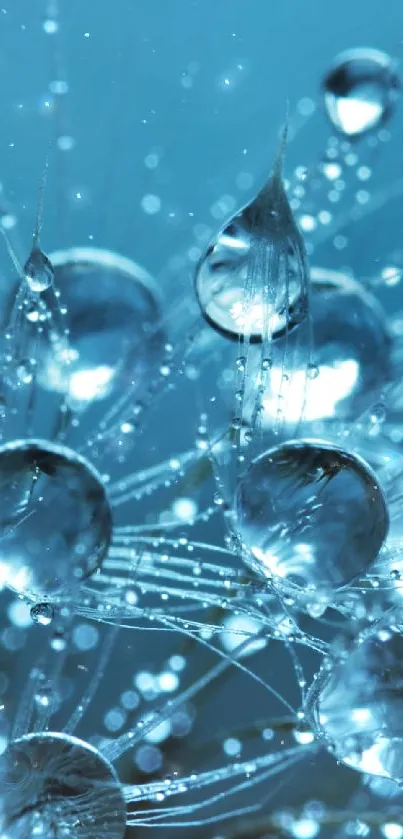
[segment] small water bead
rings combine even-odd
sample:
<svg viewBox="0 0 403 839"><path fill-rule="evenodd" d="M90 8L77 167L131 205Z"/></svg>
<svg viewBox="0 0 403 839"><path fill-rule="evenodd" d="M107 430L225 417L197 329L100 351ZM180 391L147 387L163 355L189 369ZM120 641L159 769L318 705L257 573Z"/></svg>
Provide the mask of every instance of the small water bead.
<svg viewBox="0 0 403 839"><path fill-rule="evenodd" d="M323 670L320 676L321 685L314 713L319 731L338 760L363 773L388 778L401 784L403 780L403 727L402 704L403 666L403 637L397 630L387 628L386 632L372 631L358 639L341 661L334 663L330 670Z"/></svg>
<svg viewBox="0 0 403 839"><path fill-rule="evenodd" d="M60 836L74 836L78 839L106 836L110 839L123 839L126 825L126 809L120 784L113 768L97 749L75 737L62 733L47 733L32 734L10 742L0 758L0 783L3 796L0 811L0 832L9 839L19 839L37 836L55 839Z"/></svg>
<svg viewBox="0 0 403 839"><path fill-rule="evenodd" d="M101 478L86 460L66 447L39 440L20 440L0 447L0 486L2 502L0 516L0 582L21 594L37 601L69 592L99 567L108 549L111 536L112 522L110 507Z"/></svg>
<svg viewBox="0 0 403 839"><path fill-rule="evenodd" d="M346 585L371 566L375 560L386 537L388 529L388 514L382 491L372 470L361 458L327 442L314 440L288 441L271 449L253 461L245 475L241 478L236 493L234 505L235 525L243 544L246 562L258 573L271 577L284 578L315 591L327 591Z"/></svg>
<svg viewBox="0 0 403 839"><path fill-rule="evenodd" d="M66 310L65 320L69 333L68 359L65 350L43 346L44 360L38 367L38 382L44 389L68 394L77 407L84 407L91 402L104 399L128 386L140 389L147 384L154 366L162 355L166 339L160 326L161 312L158 292L149 274L137 264L115 253L95 248L73 248L51 254L55 272L55 283Z"/></svg>
<svg viewBox="0 0 403 839"><path fill-rule="evenodd" d="M240 210L221 230L208 247L196 270L195 286L197 298L203 315L208 322L221 333L233 339L247 336L253 341L276 338L292 329L306 318L308 307L308 288L309 282L307 261L304 243L293 216L283 185L281 169L282 150L270 179L254 199Z"/></svg>
<svg viewBox="0 0 403 839"><path fill-rule="evenodd" d="M34 370L35 365L33 359L25 359L20 361L18 365L16 370L17 378L18 382L22 385L26 385L30 384L33 380Z"/></svg>
<svg viewBox="0 0 403 839"><path fill-rule="evenodd" d="M40 248L36 247L32 250L24 266L24 275L27 283L30 289L33 293L42 293L49 289L53 283L55 274L52 262Z"/></svg>
<svg viewBox="0 0 403 839"><path fill-rule="evenodd" d="M325 78L323 84L325 108L332 125L345 136L354 137L362 135L383 125L391 115L399 94L400 84L395 67L395 62L385 53L374 49L358 48L344 52L337 57L333 66Z"/></svg>
<svg viewBox="0 0 403 839"><path fill-rule="evenodd" d="M31 618L34 623L44 626L48 626L52 621L54 617L54 609L51 603L45 603L37 603L31 608L30 613Z"/></svg>

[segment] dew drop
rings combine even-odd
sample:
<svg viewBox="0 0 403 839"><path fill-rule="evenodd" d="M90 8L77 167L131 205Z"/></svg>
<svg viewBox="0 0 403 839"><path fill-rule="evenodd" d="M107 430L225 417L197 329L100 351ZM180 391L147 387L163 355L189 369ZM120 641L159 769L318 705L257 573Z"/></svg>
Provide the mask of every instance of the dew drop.
<svg viewBox="0 0 403 839"><path fill-rule="evenodd" d="M33 622L40 625L44 626L48 626L52 621L54 617L54 611L53 606L49 603L38 603L33 606L30 611L30 615Z"/></svg>
<svg viewBox="0 0 403 839"><path fill-rule="evenodd" d="M58 824L64 836L74 836L78 839L104 835L111 839L123 839L126 828L126 810L121 787L114 769L94 747L75 737L60 733L43 732L27 735L9 743L0 758L1 789L6 791L2 811L2 828L6 836L47 837L59 834ZM77 813L77 801L86 803L81 806L79 819Z"/></svg>
<svg viewBox="0 0 403 839"><path fill-rule="evenodd" d="M158 292L152 279L143 268L130 260L110 251L90 247L69 249L52 253L51 258L55 273L55 283L66 307L65 326L69 333L69 348L49 348L47 343L42 347L43 361L38 367L38 384L46 390L67 394L75 406L82 408L105 399L129 386L134 394L147 384L155 362L160 360L166 338L160 325L160 309Z"/></svg>
<svg viewBox="0 0 403 839"><path fill-rule="evenodd" d="M197 267L195 285L197 297L203 316L215 329L233 339L247 336L252 340L276 339L299 324L307 315L309 282L307 261L304 243L293 216L284 188L282 176L282 160L286 135L284 132L282 145L270 178L258 195L226 224L210 244Z"/></svg>
<svg viewBox="0 0 403 839"><path fill-rule="evenodd" d="M31 252L24 266L24 273L26 281L31 291L35 293L40 293L45 291L50 288L54 280L54 271L52 263L43 251L39 247L34 247Z"/></svg>
<svg viewBox="0 0 403 839"><path fill-rule="evenodd" d="M330 749L338 760L363 773L388 778L401 784L403 780L403 735L401 707L401 698L403 679L403 637L399 632L388 628L387 632L372 632L359 638L353 645L341 662L336 664L329 670L321 672L322 685L315 710L318 727L324 736Z"/></svg>
<svg viewBox="0 0 403 839"><path fill-rule="evenodd" d="M398 97L400 83L395 70L395 65L388 55L375 49L357 48L340 54L323 82L325 108L331 122L336 129L346 136L351 137L362 135L383 125L390 116Z"/></svg>
<svg viewBox="0 0 403 839"><path fill-rule="evenodd" d="M361 458L327 442L314 440L289 441L268 451L253 461L238 485L234 509L236 526L245 550L245 561L261 574L280 578L287 578L298 585L307 586L321 593L347 584L372 565L386 537L388 529L388 515L383 494L372 471Z"/></svg>
<svg viewBox="0 0 403 839"><path fill-rule="evenodd" d="M2 489L2 502L0 518L0 556L1 582L19 593L39 601L67 592L98 569L108 549L112 524L110 507L101 478L88 462L66 447L35 439L17 441L0 447L0 482Z"/></svg>

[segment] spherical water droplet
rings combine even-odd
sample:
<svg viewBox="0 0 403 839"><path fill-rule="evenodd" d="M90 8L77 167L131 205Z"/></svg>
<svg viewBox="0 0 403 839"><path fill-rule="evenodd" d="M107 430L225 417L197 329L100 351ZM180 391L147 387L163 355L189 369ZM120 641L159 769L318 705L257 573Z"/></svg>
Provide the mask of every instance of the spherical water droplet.
<svg viewBox="0 0 403 839"><path fill-rule="evenodd" d="M362 459L324 441L302 440L288 442L268 451L253 461L247 472L238 485L234 509L236 526L245 549L245 560L259 573L280 578L287 578L297 584L325 591L345 585L371 566L378 554L388 530L388 514L382 492L373 473Z"/></svg>
<svg viewBox="0 0 403 839"><path fill-rule="evenodd" d="M2 792L6 793L2 801L2 829L7 836L55 837L55 824L61 824L62 835L85 839L90 836L108 835L108 839L123 839L126 823L126 809L120 783L112 766L95 748L75 737L63 733L47 733L31 734L10 742L0 758L0 781ZM77 802L86 802L80 807L78 817Z"/></svg>
<svg viewBox="0 0 403 839"><path fill-rule="evenodd" d="M35 293L40 293L49 289L53 282L54 278L54 269L51 261L41 249L37 248L33 248L29 257L24 266L24 275L30 290Z"/></svg>
<svg viewBox="0 0 403 839"><path fill-rule="evenodd" d="M52 621L54 617L54 611L53 606L49 603L37 603L31 608L30 613L31 618L34 623L39 624L43 626L48 626Z"/></svg>
<svg viewBox="0 0 403 839"><path fill-rule="evenodd" d="M74 248L53 253L51 257L55 272L55 283L66 307L65 324L69 332L69 348L49 348L47 344L43 346L44 360L38 367L38 382L44 389L68 394L74 404L84 407L92 402L104 399L130 385L133 393L147 385L154 366L161 357L166 339L161 327L161 314L158 292L151 277L136 263L109 251L92 248Z"/></svg>
<svg viewBox="0 0 403 839"><path fill-rule="evenodd" d="M401 784L403 780L403 730L402 719L403 651L403 637L398 631L392 630L385 633L374 632L359 639L340 663L335 663L331 670L322 672L322 685L315 710L316 721L320 730L337 759L362 773L389 778Z"/></svg>
<svg viewBox="0 0 403 839"><path fill-rule="evenodd" d="M289 386L284 389L283 362L284 349L281 340L273 349L273 364L270 375L264 384L261 419L264 425L271 425L278 408L278 392L282 389L284 419L291 423L303 418L305 422L333 418L355 420L375 402L386 382L392 375L392 342L388 330L386 316L377 300L357 282L341 273L313 267L311 271L311 288L310 307L314 352L313 362L307 364L307 348L298 341L298 334L288 336L288 348L292 354L292 366L289 372ZM248 422L253 413L256 400L256 383L259 379L260 357L256 347L249 350L248 367L249 374L243 402L243 420Z"/></svg>
<svg viewBox="0 0 403 839"><path fill-rule="evenodd" d="M384 124L389 117L397 100L400 84L395 69L394 63L386 53L372 49L360 48L345 52L338 56L334 65L324 80L324 102L329 117L334 127L345 135L351 137L361 135Z"/></svg>
<svg viewBox="0 0 403 839"><path fill-rule="evenodd" d="M2 489L2 501L0 515L0 583L35 600L58 595L71 589L100 566L109 546L112 524L111 512L103 484L100 477L87 461L66 447L35 439L17 441L0 447L0 482Z"/></svg>

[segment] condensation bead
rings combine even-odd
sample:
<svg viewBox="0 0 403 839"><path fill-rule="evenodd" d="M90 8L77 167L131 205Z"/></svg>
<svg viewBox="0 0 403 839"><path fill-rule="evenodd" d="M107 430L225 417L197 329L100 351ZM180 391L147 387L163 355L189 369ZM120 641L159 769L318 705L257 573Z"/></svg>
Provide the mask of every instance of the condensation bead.
<svg viewBox="0 0 403 839"><path fill-rule="evenodd" d="M96 749L75 737L59 733L32 734L10 742L5 751L0 757L0 787L2 793L0 807L0 821L1 835L11 839L26 839L30 837L45 837L49 839L71 836L81 839L108 837L108 839L124 839L126 820L126 810L121 788L114 769Z"/></svg>
<svg viewBox="0 0 403 839"><path fill-rule="evenodd" d="M52 621L54 617L54 611L53 607L51 603L40 603L33 605L30 611L30 616L33 622L40 625L44 626L48 626Z"/></svg>
<svg viewBox="0 0 403 839"><path fill-rule="evenodd" d="M112 526L111 510L101 478L86 460L66 447L39 440L20 440L0 447L0 492L1 496L0 521L0 583L36 601L65 594L100 567L109 546Z"/></svg>
<svg viewBox="0 0 403 839"><path fill-rule="evenodd" d="M237 487L234 508L235 524L245 550L245 560L259 573L279 579L284 578L298 585L324 590L337 588L347 584L372 565L386 537L388 529L388 515L382 491L370 467L359 457L327 442L312 440L291 441L271 449L253 461Z"/></svg>
<svg viewBox="0 0 403 839"><path fill-rule="evenodd" d="M311 273L312 283L311 311L314 343L314 362L318 369L318 376L309 385L308 418L318 418L319 411L312 406L319 403L323 406L321 412L323 418L336 415L340 419L345 418L354 419L376 399L375 394L381 389L391 372L391 339L388 332L386 316L376 299L357 282L337 272L314 268Z"/></svg>
<svg viewBox="0 0 403 839"><path fill-rule="evenodd" d="M386 316L377 300L357 282L338 272L313 267L311 271L310 315L313 335L312 362L307 362L309 348L299 344L297 334L288 338L288 351L290 362L287 368L288 381L284 383L284 349L282 340L273 347L270 371L264 375L265 388L261 400L262 409L261 418L263 425L271 425L279 407L278 393L282 395L281 410L286 422L326 420L336 417L340 420L353 420L372 405L391 374L391 339L388 332ZM247 423L253 414L257 385L261 382L264 368L258 348L250 349L248 361L248 377L243 404L243 418Z"/></svg>
<svg viewBox="0 0 403 839"><path fill-rule="evenodd" d="M244 207L232 218L212 241L197 267L195 285L197 298L203 315L214 328L230 338L248 337L252 341L275 339L300 323L307 316L309 275L304 243L292 214L282 181L280 157L274 168L271 178L253 201Z"/></svg>
<svg viewBox="0 0 403 839"><path fill-rule="evenodd" d="M362 135L371 130L378 128L385 123L391 114L399 94L400 83L397 75L395 62L385 53L374 49L360 48L344 52L337 57L333 66L325 78L323 84L325 109L333 126L344 135L350 137Z"/></svg>
<svg viewBox="0 0 403 839"><path fill-rule="evenodd" d="M43 251L36 246L31 252L24 266L24 273L26 281L31 291L35 293L40 293L46 291L52 285L54 278L54 269L51 261Z"/></svg>
<svg viewBox="0 0 403 839"><path fill-rule="evenodd" d="M403 726L402 703L403 673L403 637L398 631L384 628L358 639L340 662L336 662L330 670L324 668L321 674L321 687L313 710L318 730L338 760L363 773L388 778L401 784L403 780Z"/></svg>
<svg viewBox="0 0 403 839"><path fill-rule="evenodd" d="M55 285L59 292L62 304L66 309L65 324L69 331L69 347L44 347L44 358L38 369L38 381L43 388L62 393L68 392L70 399L77 405L84 406L95 400L101 400L129 386L134 389L147 385L163 349L165 341L161 327L161 312L158 293L153 281L147 272L137 264L113 252L94 248L73 248L53 253L51 257L55 272Z"/></svg>

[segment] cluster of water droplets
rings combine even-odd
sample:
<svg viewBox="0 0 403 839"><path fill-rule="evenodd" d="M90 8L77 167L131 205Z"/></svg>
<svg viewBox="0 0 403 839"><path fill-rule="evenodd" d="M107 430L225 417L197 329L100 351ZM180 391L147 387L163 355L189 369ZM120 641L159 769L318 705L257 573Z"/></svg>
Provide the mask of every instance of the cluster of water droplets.
<svg viewBox="0 0 403 839"><path fill-rule="evenodd" d="M364 151L382 144L399 95L396 63L378 50L358 49L340 55L323 81L323 105L332 129L322 160L311 169L301 166L285 181L293 118L287 118L269 180L206 242L183 300L176 300L131 258L101 247L69 245L45 254L41 242L45 195L51 166L47 160L41 182L32 247L25 261L18 259L7 212L0 227L16 278L1 295L0 416L0 581L8 624L0 636L2 656L34 658L17 703L5 671L0 673L5 723L0 728L0 827L4 837L123 837L128 826L207 826L216 819L245 818L241 836L271 833L309 839L337 821L327 805L311 799L296 811L272 807L276 778L314 758L340 762L360 773L374 798L393 795L374 784L390 782L399 796L403 778L403 736L401 711L402 437L400 429L402 350L402 316L386 314L378 288L398 286L401 271L395 260L371 278L360 277L330 259L347 244L346 231L372 201L366 185L373 175ZM178 395L191 407L182 451L160 453L157 443ZM375 815L386 839L402 839L393 813ZM58 2L50 0L43 33L58 38ZM232 700L247 680L253 689L245 710ZM229 719L215 729L220 691ZM72 136L58 133L58 152L72 148ZM159 208L151 193L143 203L150 216ZM204 716L213 735L197 742ZM100 694L104 700L104 714L91 716ZM367 835L352 819L347 835ZM51 90L58 98L67 90L60 80ZM354 169L360 186L352 190L348 173ZM326 244L329 263L316 260ZM252 693L264 696L264 714Z"/></svg>

